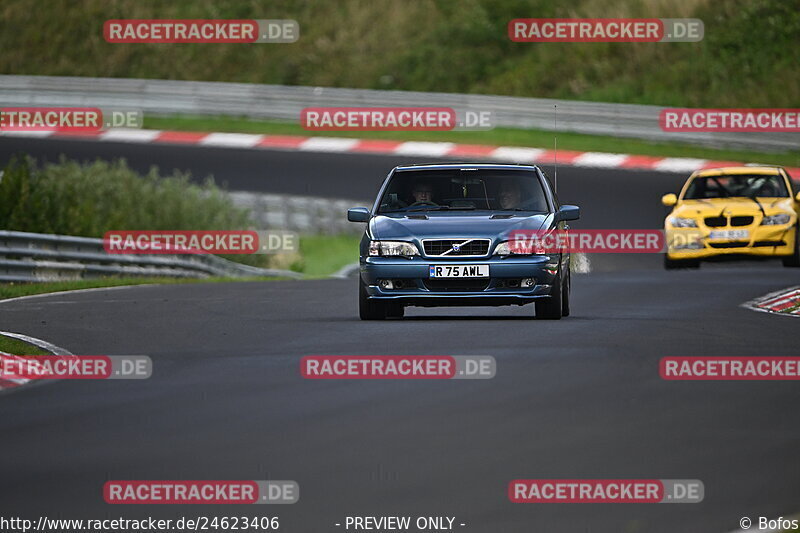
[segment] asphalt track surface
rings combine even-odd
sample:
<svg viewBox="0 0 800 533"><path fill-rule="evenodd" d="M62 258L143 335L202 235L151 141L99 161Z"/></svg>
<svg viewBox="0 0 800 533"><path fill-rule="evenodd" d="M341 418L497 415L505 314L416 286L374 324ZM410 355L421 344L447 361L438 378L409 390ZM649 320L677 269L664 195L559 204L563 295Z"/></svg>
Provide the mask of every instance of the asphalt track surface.
<svg viewBox="0 0 800 533"><path fill-rule="evenodd" d="M43 338L78 354L148 354L154 359L154 377L144 381L62 381L0 396L0 516L70 518L277 515L287 533L337 531L347 515L456 516L457 530L482 532L726 532L737 528L741 516L786 516L797 511L800 486L798 384L790 382L670 382L659 379L658 360L665 355L797 356L798 320L749 311L738 304L798 282L798 272L771 262L704 266L700 271L663 272L657 256L597 258L593 273L573 277L572 317L556 322L534 322L531 307L411 309L404 320L370 323L358 321L355 279L157 286L57 295L0 303L0 328ZM73 141L1 139L0 161L21 148L43 158L63 153L80 158L126 156L136 169L154 164L225 178L233 189L369 198L386 172L409 158L111 144ZM684 175L564 168L559 171L561 201L582 205L584 228L658 228L664 215L658 197L679 187ZM102 501L102 485L108 479L292 479L301 485L301 502L291 506L109 506ZM316 354L494 355L498 374L493 380L419 381L308 381L299 376L299 357ZM508 481L519 478L701 479L705 485L705 501L699 504L511 504L506 497Z"/></svg>

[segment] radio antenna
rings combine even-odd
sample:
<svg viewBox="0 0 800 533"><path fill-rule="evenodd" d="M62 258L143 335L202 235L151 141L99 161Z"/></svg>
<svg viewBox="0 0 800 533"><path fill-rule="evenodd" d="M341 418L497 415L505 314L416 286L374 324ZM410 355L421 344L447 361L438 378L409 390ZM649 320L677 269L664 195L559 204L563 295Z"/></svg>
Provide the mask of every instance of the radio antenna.
<svg viewBox="0 0 800 533"><path fill-rule="evenodd" d="M557 104L554 104L554 163L555 167L554 172L554 190L557 194L557 173L558 169L557 154Z"/></svg>

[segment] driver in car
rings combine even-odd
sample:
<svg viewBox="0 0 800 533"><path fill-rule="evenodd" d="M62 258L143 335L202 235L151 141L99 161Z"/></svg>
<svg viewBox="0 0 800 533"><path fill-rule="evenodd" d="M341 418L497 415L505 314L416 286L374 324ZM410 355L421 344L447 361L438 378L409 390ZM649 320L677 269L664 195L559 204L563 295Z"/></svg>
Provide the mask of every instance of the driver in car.
<svg viewBox="0 0 800 533"><path fill-rule="evenodd" d="M412 190L412 194L414 201L410 206L427 205L435 206L438 205L433 200L433 189L431 183L421 182L416 182Z"/></svg>

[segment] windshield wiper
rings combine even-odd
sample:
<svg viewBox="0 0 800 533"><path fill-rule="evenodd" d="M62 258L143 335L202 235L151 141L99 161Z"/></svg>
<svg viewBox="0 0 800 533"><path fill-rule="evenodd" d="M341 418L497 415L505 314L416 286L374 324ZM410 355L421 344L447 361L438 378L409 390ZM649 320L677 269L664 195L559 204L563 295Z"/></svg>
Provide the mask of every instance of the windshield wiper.
<svg viewBox="0 0 800 533"><path fill-rule="evenodd" d="M454 207L443 205L441 206L418 206L418 208L409 208L405 211L412 212L440 211L449 210L457 211L464 210L475 210L475 206L470 206Z"/></svg>

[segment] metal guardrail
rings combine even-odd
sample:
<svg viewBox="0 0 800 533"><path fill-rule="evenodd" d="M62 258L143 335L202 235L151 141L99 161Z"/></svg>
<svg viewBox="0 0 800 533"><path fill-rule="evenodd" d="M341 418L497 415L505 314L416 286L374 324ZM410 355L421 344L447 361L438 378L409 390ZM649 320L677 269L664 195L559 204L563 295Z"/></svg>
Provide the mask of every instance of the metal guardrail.
<svg viewBox="0 0 800 533"><path fill-rule="evenodd" d="M301 274L291 271L259 268L232 262L212 255L179 254L173 255L151 255L109 254L104 251L102 239L11 231L0 231L0 282L16 281L21 282L87 279L110 276L138 277L204 278L213 276L232 277L260 276L302 278Z"/></svg>
<svg viewBox="0 0 800 533"><path fill-rule="evenodd" d="M606 135L662 141L677 141L717 147L738 147L772 150L796 149L800 143L799 134L787 133L663 132L659 126L658 119L662 106L601 103L548 99L448 93L434 93L232 83L135 79L0 75L0 104L8 106L82 106L127 108L141 110L147 115L222 115L297 121L303 108L314 106L431 106L451 107L459 111L489 111L493 113L495 126ZM554 107L558 104L558 122L554 125Z"/></svg>
<svg viewBox="0 0 800 533"><path fill-rule="evenodd" d="M249 210L253 221L261 228L279 229L311 234L360 234L364 232L363 225L348 222L345 215L347 209L356 206L371 205L373 201L367 200L361 201L318 197L271 194L233 191L228 193L234 205Z"/></svg>

